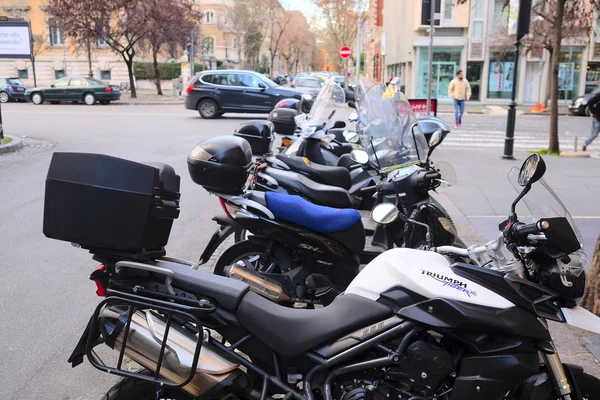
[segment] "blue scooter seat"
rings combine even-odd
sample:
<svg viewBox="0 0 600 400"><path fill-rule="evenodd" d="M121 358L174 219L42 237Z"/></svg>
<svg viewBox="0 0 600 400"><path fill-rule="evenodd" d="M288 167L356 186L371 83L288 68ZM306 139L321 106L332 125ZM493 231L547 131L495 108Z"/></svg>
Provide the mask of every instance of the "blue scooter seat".
<svg viewBox="0 0 600 400"><path fill-rule="evenodd" d="M321 233L331 233L343 231L352 227L361 220L361 215L357 210L351 209L338 209L330 207L313 204L299 196L294 195L290 195L274 192L266 192L265 194L268 209L273 213L275 217L307 228L313 231Z"/></svg>

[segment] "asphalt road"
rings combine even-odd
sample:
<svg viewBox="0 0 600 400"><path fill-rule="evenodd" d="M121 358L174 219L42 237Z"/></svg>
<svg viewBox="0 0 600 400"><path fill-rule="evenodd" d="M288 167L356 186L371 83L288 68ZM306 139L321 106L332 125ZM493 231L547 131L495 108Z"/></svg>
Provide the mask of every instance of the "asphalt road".
<svg viewBox="0 0 600 400"><path fill-rule="evenodd" d="M0 294L0 340L2 344L0 352L0 399L97 399L109 389L114 379L95 370L87 363L72 370L66 361L98 301L94 284L87 278L97 265L86 251L74 248L69 244L45 238L42 232L44 182L52 151L68 151L104 153L137 161L149 161L170 163L181 176L181 215L174 225L168 247L169 255L197 260L215 227L210 217L221 212L217 200L192 182L187 173L186 156L198 142L205 138L222 134L231 134L235 126L249 116L231 116L216 120L202 120L196 112L186 110L180 105L158 106L98 106L9 104L2 106L5 132L11 135L24 135L42 143L35 155L27 149L16 155L0 156ZM482 230L491 229L493 216L504 215L509 205L507 196L494 191L492 196L486 190L493 191L495 179L505 176L506 164L490 163L488 159L498 159L496 153L471 149L462 152L447 144L435 156L450 161L458 172L459 184L447 192L473 222L479 219ZM598 202L599 192L589 187L598 187L599 161L587 159L590 163L573 163L572 170L580 169L586 177L574 182L569 174L563 173L559 183L563 184L569 207L576 207L582 216L600 216ZM490 117L474 115L469 117L469 124L480 124L483 130ZM568 123L583 131L590 120L579 118ZM596 220L590 220L597 224L586 230L588 238L599 231ZM536 134L543 131L538 122L527 129ZM484 133L478 138L472 138L465 144L487 141ZM570 193L578 185L586 189L584 196L580 192ZM552 170L560 171L562 167L552 160ZM580 204L578 198L595 195Z"/></svg>
<svg viewBox="0 0 600 400"><path fill-rule="evenodd" d="M165 162L172 165L181 177L181 215L174 225L168 248L170 255L197 260L216 226L210 218L221 210L216 199L192 182L187 171L186 157L196 144L207 137L231 133L240 120L233 117L212 121L200 119L196 112L188 112L181 106L45 106L37 107L27 104L2 105L5 131L9 135L23 135L55 145L50 150L30 155L0 156L0 294L0 340L2 344L0 352L0 399L97 399L109 389L114 379L101 373L86 363L74 369L66 362L98 301L94 284L87 277L98 265L85 250L73 248L70 244L45 238L42 231L44 183L52 151L68 151L104 153L137 161Z"/></svg>

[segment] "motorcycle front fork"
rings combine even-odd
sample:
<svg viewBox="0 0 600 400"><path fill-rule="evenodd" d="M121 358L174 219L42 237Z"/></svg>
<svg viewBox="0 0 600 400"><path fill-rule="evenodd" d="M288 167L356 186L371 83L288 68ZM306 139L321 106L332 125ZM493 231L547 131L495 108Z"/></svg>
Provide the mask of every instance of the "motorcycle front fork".
<svg viewBox="0 0 600 400"><path fill-rule="evenodd" d="M563 365L557 352L555 350L554 354L548 354L542 353L547 367L550 374L553 379L558 394L565 400L571 400L570 394L572 390L565 372Z"/></svg>

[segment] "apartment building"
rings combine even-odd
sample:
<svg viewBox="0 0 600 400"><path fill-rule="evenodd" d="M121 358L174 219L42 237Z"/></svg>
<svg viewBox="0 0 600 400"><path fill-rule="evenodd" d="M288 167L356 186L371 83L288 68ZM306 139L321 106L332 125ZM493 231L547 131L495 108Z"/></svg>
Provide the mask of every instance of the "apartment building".
<svg viewBox="0 0 600 400"><path fill-rule="evenodd" d="M73 42L59 28L57 22L43 11L44 0L5 0L0 3L0 14L13 18L20 18L30 22L33 40L33 51L35 55L36 76L38 85L45 85L65 76L87 76L89 71L88 58L86 52L79 51ZM111 51L104 41L99 41L92 49L92 69L94 77L117 84L128 80L127 68L120 56ZM32 64L30 60L22 59L0 59L0 76L18 76L28 87L34 85Z"/></svg>
<svg viewBox="0 0 600 400"><path fill-rule="evenodd" d="M490 104L496 103L505 104L510 98L513 85L518 83L518 102L523 103L534 103L543 101L548 91L550 62L549 53L542 49L524 49L518 72L514 70L514 51L511 47L509 39L502 35L503 27L507 26L508 10L504 8L505 0L473 0L458 7L453 0L441 0L439 7L440 19L435 21L436 27L434 33L432 71L428 71L429 45L428 16L426 11L428 0L373 0L382 10L376 14L370 13L370 24L375 27L369 31L369 42L367 46L368 73L382 81L396 75L410 98L426 98L428 78L432 79L432 96L443 101L448 99L447 89L456 72L462 68L473 89L472 100ZM583 37L564 39L560 56L560 76L561 98L570 99L582 93L600 78L600 35L588 38L584 32ZM384 40L385 56L381 55L382 40ZM377 60L383 60L383 64L378 64Z"/></svg>

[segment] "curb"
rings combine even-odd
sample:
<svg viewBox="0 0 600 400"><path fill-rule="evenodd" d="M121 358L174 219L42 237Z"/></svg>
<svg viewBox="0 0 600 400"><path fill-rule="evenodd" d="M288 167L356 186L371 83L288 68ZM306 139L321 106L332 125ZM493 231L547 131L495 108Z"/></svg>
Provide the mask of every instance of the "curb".
<svg viewBox="0 0 600 400"><path fill-rule="evenodd" d="M13 140L9 143L4 145L0 145L0 154L4 154L17 151L23 147L22 139L20 138L6 135L5 137L9 137Z"/></svg>
<svg viewBox="0 0 600 400"><path fill-rule="evenodd" d="M123 102L113 103L113 105L127 105L131 106L136 105L179 105L179 104L183 105L184 103L183 101L177 102L154 102L151 101L147 102Z"/></svg>
<svg viewBox="0 0 600 400"><path fill-rule="evenodd" d="M520 115L524 115L545 116L550 116L551 114L552 113L530 112L524 112ZM561 116L568 116L571 114L563 112L559 112L558 115Z"/></svg>

